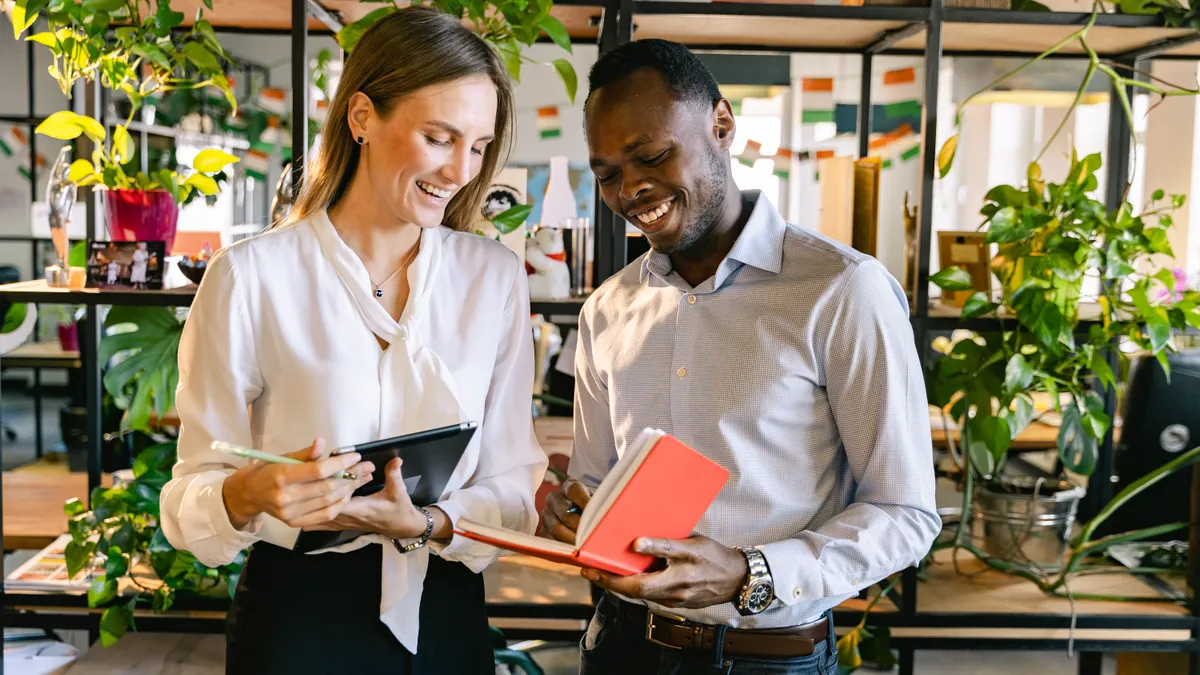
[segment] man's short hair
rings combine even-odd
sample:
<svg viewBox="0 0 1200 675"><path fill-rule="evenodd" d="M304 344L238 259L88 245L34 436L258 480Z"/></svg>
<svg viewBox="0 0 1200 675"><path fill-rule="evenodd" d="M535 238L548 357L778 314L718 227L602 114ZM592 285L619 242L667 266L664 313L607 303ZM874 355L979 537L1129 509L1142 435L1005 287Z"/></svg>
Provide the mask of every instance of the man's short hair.
<svg viewBox="0 0 1200 675"><path fill-rule="evenodd" d="M700 59L682 44L660 39L645 39L627 43L602 55L593 66L589 75L589 100L592 93L605 86L622 80L638 69L651 68L657 71L666 82L672 95L677 101L703 103L713 106L722 98L717 81Z"/></svg>

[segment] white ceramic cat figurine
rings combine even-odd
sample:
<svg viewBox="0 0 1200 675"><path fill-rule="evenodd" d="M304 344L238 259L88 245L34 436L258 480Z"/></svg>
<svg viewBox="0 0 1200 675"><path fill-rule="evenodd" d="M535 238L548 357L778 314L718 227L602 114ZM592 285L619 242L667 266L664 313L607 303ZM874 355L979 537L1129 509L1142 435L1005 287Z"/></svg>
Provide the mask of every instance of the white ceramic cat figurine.
<svg viewBox="0 0 1200 675"><path fill-rule="evenodd" d="M529 275L528 281L530 297L536 300L568 299L570 292L570 273L567 263L562 231L556 228L538 227L526 241L526 269Z"/></svg>

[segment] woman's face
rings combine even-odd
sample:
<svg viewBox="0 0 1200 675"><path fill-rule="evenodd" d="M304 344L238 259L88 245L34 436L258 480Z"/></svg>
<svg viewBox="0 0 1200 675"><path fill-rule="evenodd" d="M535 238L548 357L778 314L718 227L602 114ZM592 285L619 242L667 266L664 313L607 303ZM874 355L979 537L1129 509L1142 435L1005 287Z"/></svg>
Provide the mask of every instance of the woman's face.
<svg viewBox="0 0 1200 675"><path fill-rule="evenodd" d="M363 151L367 178L386 209L400 221L424 227L437 227L443 222L445 209L454 195L479 174L486 147L494 140L498 95L491 80L481 75L424 87L398 101L388 115L381 117L364 94L356 94L350 105L350 127L355 137L363 136L366 142Z"/></svg>

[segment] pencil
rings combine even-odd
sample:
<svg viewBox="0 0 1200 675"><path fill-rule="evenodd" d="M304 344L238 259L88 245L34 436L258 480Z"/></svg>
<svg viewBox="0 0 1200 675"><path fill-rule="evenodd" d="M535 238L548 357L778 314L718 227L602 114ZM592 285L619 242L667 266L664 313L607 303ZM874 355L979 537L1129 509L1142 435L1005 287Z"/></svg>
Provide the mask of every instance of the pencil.
<svg viewBox="0 0 1200 675"><path fill-rule="evenodd" d="M290 464L301 464L306 462L301 460L286 456L273 454L239 446L221 441L213 441L210 447L216 451L249 459L273 463ZM355 475L346 471L339 471L332 477L353 480L358 479Z"/></svg>

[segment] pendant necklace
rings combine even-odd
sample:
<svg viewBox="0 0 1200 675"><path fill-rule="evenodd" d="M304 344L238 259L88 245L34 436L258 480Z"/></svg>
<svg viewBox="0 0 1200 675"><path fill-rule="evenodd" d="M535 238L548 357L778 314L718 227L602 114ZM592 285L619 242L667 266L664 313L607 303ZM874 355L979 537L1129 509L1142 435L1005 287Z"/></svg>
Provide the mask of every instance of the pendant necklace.
<svg viewBox="0 0 1200 675"><path fill-rule="evenodd" d="M383 298L383 293L382 286L385 285L402 270L406 268L412 261L419 250L420 238L418 238L406 260L391 274L382 282L375 285L372 279L371 283L375 286L374 294L376 298Z"/></svg>

